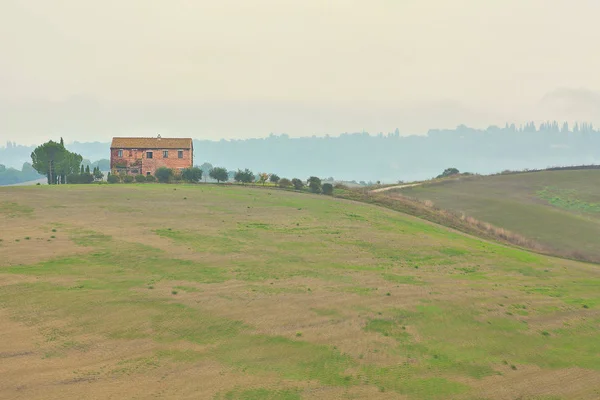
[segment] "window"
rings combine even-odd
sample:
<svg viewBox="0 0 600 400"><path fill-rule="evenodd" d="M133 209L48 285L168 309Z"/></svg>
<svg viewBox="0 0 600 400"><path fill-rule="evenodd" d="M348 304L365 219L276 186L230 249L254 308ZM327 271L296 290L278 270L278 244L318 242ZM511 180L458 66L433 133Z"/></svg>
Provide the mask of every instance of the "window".
<svg viewBox="0 0 600 400"><path fill-rule="evenodd" d="M168 158L168 150L163 150L163 158Z"/></svg>
<svg viewBox="0 0 600 400"><path fill-rule="evenodd" d="M183 158L183 152L184 154L183 150L178 150L178 158L181 159Z"/></svg>
<svg viewBox="0 0 600 400"><path fill-rule="evenodd" d="M153 157L153 153L152 151L148 151L147 153L146 151L146 158L148 159L152 159Z"/></svg>
<svg viewBox="0 0 600 400"><path fill-rule="evenodd" d="M121 149L119 150L118 151L118 157L121 157L119 158L123 157L123 150Z"/></svg>
<svg viewBox="0 0 600 400"><path fill-rule="evenodd" d="M151 174L152 173L148 172L147 171L146 176L150 176Z"/></svg>

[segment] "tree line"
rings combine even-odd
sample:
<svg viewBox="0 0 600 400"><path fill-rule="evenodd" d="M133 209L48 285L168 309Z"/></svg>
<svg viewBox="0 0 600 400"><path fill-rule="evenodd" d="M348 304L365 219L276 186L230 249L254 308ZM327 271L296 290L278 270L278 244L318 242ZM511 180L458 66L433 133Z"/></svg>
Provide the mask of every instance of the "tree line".
<svg viewBox="0 0 600 400"><path fill-rule="evenodd" d="M333 194L333 185L330 183L323 183L320 178L313 176L309 177L306 181L296 178L291 179L281 178L275 173L262 173L255 174L249 169L239 169L232 173L223 167L211 167L208 171L208 176L220 183L224 183L232 180L239 184L259 184L264 186L268 182L273 186L277 186L284 189L304 190L307 189L313 193L321 193L329 195ZM108 174L107 179L108 183L114 184L121 183L143 183L148 182L171 183L178 183L182 182L193 183L197 183L201 181L205 172L201 167L195 166L181 170L164 167L157 168L154 175L147 175L139 174L135 176L124 174Z"/></svg>

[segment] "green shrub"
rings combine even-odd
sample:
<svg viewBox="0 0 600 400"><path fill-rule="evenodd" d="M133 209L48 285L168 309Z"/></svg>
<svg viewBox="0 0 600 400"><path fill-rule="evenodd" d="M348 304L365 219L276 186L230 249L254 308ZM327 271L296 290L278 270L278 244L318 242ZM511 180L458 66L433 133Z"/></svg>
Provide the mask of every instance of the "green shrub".
<svg viewBox="0 0 600 400"><path fill-rule="evenodd" d="M153 175L147 175L145 178L147 182L154 182L156 181L156 177Z"/></svg>
<svg viewBox="0 0 600 400"><path fill-rule="evenodd" d="M135 181L139 183L147 182L146 181L146 177L142 174L137 174L135 177Z"/></svg>
<svg viewBox="0 0 600 400"><path fill-rule="evenodd" d="M191 168L187 168L182 171L182 177L185 181L190 182L196 183L200 181L202 179L203 171L203 170L197 167L193 167Z"/></svg>
<svg viewBox="0 0 600 400"><path fill-rule="evenodd" d="M132 183L134 181L134 177L130 175L127 175L123 177L123 182L126 183Z"/></svg>
<svg viewBox="0 0 600 400"><path fill-rule="evenodd" d="M321 184L321 179L317 177L313 176L311 176L308 180L308 184L309 188L312 193L321 193L322 189Z"/></svg>
<svg viewBox="0 0 600 400"><path fill-rule="evenodd" d="M172 179L173 175L173 170L165 167L161 167L156 170L155 175L158 181L162 183L167 183Z"/></svg>
<svg viewBox="0 0 600 400"><path fill-rule="evenodd" d="M279 187L284 188L288 188L292 186L292 182L288 179L287 178L283 178L278 181L278 183Z"/></svg>
<svg viewBox="0 0 600 400"><path fill-rule="evenodd" d="M112 174L109 174L107 177L107 182L111 184L119 183L120 181L120 177L116 175Z"/></svg>
<svg viewBox="0 0 600 400"><path fill-rule="evenodd" d="M322 190L323 194L328 195L332 195L333 193L333 185L329 183L326 183L322 185Z"/></svg>
<svg viewBox="0 0 600 400"><path fill-rule="evenodd" d="M269 178L270 182L276 184L280 181L280 177L276 174L271 174Z"/></svg>
<svg viewBox="0 0 600 400"><path fill-rule="evenodd" d="M172 170L173 172L172 180L175 182L180 182L183 180L182 173L180 170Z"/></svg>
<svg viewBox="0 0 600 400"><path fill-rule="evenodd" d="M294 187L294 189L299 190L301 190L304 186L304 182L301 180L297 178L293 178L291 182Z"/></svg>
<svg viewBox="0 0 600 400"><path fill-rule="evenodd" d="M248 169L243 170L243 171L238 169L234 176L234 180L238 182L245 183L249 183L254 182L255 178L254 174Z"/></svg>

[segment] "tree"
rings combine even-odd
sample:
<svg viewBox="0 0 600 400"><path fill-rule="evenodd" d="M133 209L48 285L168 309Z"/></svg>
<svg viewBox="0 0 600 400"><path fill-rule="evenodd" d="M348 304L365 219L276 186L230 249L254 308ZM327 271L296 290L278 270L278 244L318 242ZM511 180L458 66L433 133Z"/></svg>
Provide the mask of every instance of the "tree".
<svg viewBox="0 0 600 400"><path fill-rule="evenodd" d="M254 174L250 170L246 168L246 169L242 171L239 168L234 177L234 180L238 182L244 183L250 183L254 181Z"/></svg>
<svg viewBox="0 0 600 400"><path fill-rule="evenodd" d="M219 183L222 181L225 182L229 180L228 172L226 168L218 167L214 167L216 168L211 169L209 173L209 176L214 179Z"/></svg>
<svg viewBox="0 0 600 400"><path fill-rule="evenodd" d="M213 165L211 163L205 162L200 167L203 173L203 175L205 178L206 181L206 177L209 176L210 170L213 169Z"/></svg>
<svg viewBox="0 0 600 400"><path fill-rule="evenodd" d="M259 173L258 175L258 179L259 183L263 184L264 186L265 182L269 179L269 174L267 173Z"/></svg>
<svg viewBox="0 0 600 400"><path fill-rule="evenodd" d="M203 170L197 167L190 167L192 168L187 168L182 171L182 179L188 182L195 183L199 182L202 178L203 174Z"/></svg>
<svg viewBox="0 0 600 400"><path fill-rule="evenodd" d="M80 168L80 175L82 175L86 172L85 171L84 165L81 165Z"/></svg>
<svg viewBox="0 0 600 400"><path fill-rule="evenodd" d="M301 190L304 186L304 182L301 180L297 178L293 178L291 182L296 190Z"/></svg>
<svg viewBox="0 0 600 400"><path fill-rule="evenodd" d="M161 167L156 170L155 175L158 181L162 183L168 183L171 179L173 176L173 171L170 169L165 167Z"/></svg>
<svg viewBox="0 0 600 400"><path fill-rule="evenodd" d="M321 184L321 179L317 177L313 176L311 176L307 181L310 191L314 193L321 193L322 189Z"/></svg>
<svg viewBox="0 0 600 400"><path fill-rule="evenodd" d="M292 182L288 179L287 178L283 178L278 181L278 183L279 187L284 188L288 188L292 186Z"/></svg>
<svg viewBox="0 0 600 400"><path fill-rule="evenodd" d="M64 183L66 175L76 173L75 167L78 171L82 158L80 155L70 152L61 144L53 141L49 141L39 146L31 153L32 165L35 170L39 173L47 176L48 184L53 184Z"/></svg>
<svg viewBox="0 0 600 400"><path fill-rule="evenodd" d="M88 164L85 169L85 173L88 174L90 174L90 167Z"/></svg>
<svg viewBox="0 0 600 400"><path fill-rule="evenodd" d="M270 179L269 177L270 182L276 184L280 181L280 177L276 174L271 174Z"/></svg>
<svg viewBox="0 0 600 400"><path fill-rule="evenodd" d="M322 193L326 195L332 195L333 193L333 185L330 183L326 183L322 185Z"/></svg>
<svg viewBox="0 0 600 400"><path fill-rule="evenodd" d="M456 168L448 168L444 170L442 174L437 176L438 180L440 178L443 178L455 175L460 174L460 171Z"/></svg>
<svg viewBox="0 0 600 400"><path fill-rule="evenodd" d="M99 167L96 167L93 175L94 175L95 180L97 180L99 181L103 179L104 175L101 171Z"/></svg>

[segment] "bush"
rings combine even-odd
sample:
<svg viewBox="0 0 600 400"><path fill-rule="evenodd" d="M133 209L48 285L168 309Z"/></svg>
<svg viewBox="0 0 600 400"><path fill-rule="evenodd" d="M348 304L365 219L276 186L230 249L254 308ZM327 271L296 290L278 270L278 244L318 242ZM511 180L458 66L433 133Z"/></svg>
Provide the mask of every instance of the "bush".
<svg viewBox="0 0 600 400"><path fill-rule="evenodd" d="M175 182L181 182L183 179L182 175L182 171L173 169L173 173L172 180Z"/></svg>
<svg viewBox="0 0 600 400"><path fill-rule="evenodd" d="M276 184L280 181L280 177L276 174L271 174L270 179L269 177L270 182Z"/></svg>
<svg viewBox="0 0 600 400"><path fill-rule="evenodd" d="M228 172L226 168L219 167L215 167L210 170L209 175L210 178L217 180L218 183L223 182L225 182L229 180L229 176Z"/></svg>
<svg viewBox="0 0 600 400"><path fill-rule="evenodd" d="M322 185L322 190L323 194L328 195L332 195L333 193L333 185L329 183L326 183Z"/></svg>
<svg viewBox="0 0 600 400"><path fill-rule="evenodd" d="M239 170L235 173L234 180L238 182L245 183L253 183L255 178L254 175L250 170L246 168L245 170Z"/></svg>
<svg viewBox="0 0 600 400"><path fill-rule="evenodd" d="M107 178L107 182L113 184L121 182L119 176L113 174L109 174Z"/></svg>
<svg viewBox="0 0 600 400"><path fill-rule="evenodd" d="M322 189L321 184L321 179L317 177L311 176L308 180L308 184L309 188L312 193L321 193Z"/></svg>
<svg viewBox="0 0 600 400"><path fill-rule="evenodd" d="M288 179L287 178L283 178L278 181L278 183L279 187L284 188L288 188L292 186L292 182Z"/></svg>
<svg viewBox="0 0 600 400"><path fill-rule="evenodd" d="M297 178L293 178L291 182L294 187L294 189L299 190L301 190L304 186L304 182L301 180Z"/></svg>
<svg viewBox="0 0 600 400"><path fill-rule="evenodd" d="M188 182L195 183L199 182L202 178L203 172L203 170L197 167L190 167L192 168L187 168L182 171L182 179Z"/></svg>
<svg viewBox="0 0 600 400"><path fill-rule="evenodd" d="M132 183L134 181L134 177L130 175L127 175L123 177L123 182L126 183Z"/></svg>
<svg viewBox="0 0 600 400"><path fill-rule="evenodd" d="M171 179L173 176L173 171L170 169L165 167L161 167L156 170L155 175L158 181L162 183L168 183Z"/></svg>
<svg viewBox="0 0 600 400"><path fill-rule="evenodd" d="M154 182L156 181L156 177L153 175L147 175L145 178L147 182Z"/></svg>
<svg viewBox="0 0 600 400"><path fill-rule="evenodd" d="M139 183L141 183L146 182L146 178L143 174L139 174L135 176L135 181Z"/></svg>
<svg viewBox="0 0 600 400"><path fill-rule="evenodd" d="M88 184L93 182L94 180L94 176L90 173L85 173L85 172L82 174L69 174L67 177L67 183L72 184Z"/></svg>

